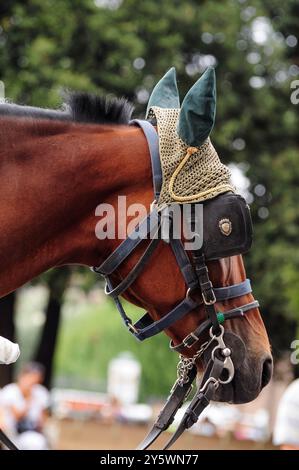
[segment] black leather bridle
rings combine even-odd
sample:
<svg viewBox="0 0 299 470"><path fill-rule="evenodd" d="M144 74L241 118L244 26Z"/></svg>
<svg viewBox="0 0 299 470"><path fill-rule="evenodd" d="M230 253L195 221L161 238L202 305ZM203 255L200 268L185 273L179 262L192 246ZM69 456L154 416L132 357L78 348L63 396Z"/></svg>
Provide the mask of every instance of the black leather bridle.
<svg viewBox="0 0 299 470"><path fill-rule="evenodd" d="M252 292L249 278L240 283L219 288L212 287L203 250L192 251L190 258L181 240L172 237L168 240L186 284L186 296L181 302L159 320L154 321L147 312L135 325L127 315L119 298L134 282L142 272L161 240L162 215L153 205L149 214L100 266L91 268L96 273L106 277L106 294L112 297L121 316L129 331L140 341L144 340L155 335L168 328L200 305L204 306L207 318L192 332L186 336L180 344L175 345L170 341L170 348L182 354L199 343L204 334L209 336L207 341L201 343L192 359L181 355L178 367L178 377L162 410L150 431L138 449L146 449L156 440L158 436L170 426L177 412L190 392L197 373L196 361L207 355L208 359L201 382L176 431L165 447L166 449L175 442L184 430L192 426L209 403L220 384L224 385L232 381L236 368L240 367L245 357L245 347L242 340L231 332L225 333L223 324L226 320L243 317L249 311L260 306L257 300L224 312L216 311L216 303L243 296ZM129 124L139 126L143 131L148 143L151 160L155 201L159 199L162 182L162 174L159 151L159 140L156 130L148 121L134 120ZM139 245L144 239L150 239L147 247L137 263L127 276L115 287L111 280L111 276ZM15 446L0 429L0 441L12 450L18 450Z"/></svg>
<svg viewBox="0 0 299 470"><path fill-rule="evenodd" d="M203 250L192 251L190 258L181 240L170 236L168 240L186 284L186 296L181 302L159 320L153 321L148 312L134 324L127 315L119 298L133 283L142 272L161 240L162 214L152 205L150 213L99 267L92 267L93 271L105 277L106 283L106 294L112 297L123 320L128 329L138 340L142 341L159 333L172 325L200 305L204 305L207 318L198 328L186 336L179 345L170 344L171 349L183 354L199 342L203 335L209 333L209 339L199 347L193 358L186 358L181 355L178 367L178 377L166 403L154 425L138 449L147 449L161 433L167 429L174 419L176 413L189 393L197 372L196 361L209 351L209 358L200 384L177 430L166 445L165 450L174 443L184 430L192 426L209 403L219 385L224 385L232 381L236 366L240 368L245 356L245 347L242 340L231 332L224 333L223 323L229 319L242 317L251 310L260 306L256 300L225 312L216 311L216 303L243 296L252 292L249 278L240 283L215 289L210 280ZM134 120L129 124L138 126L143 130L150 152L155 200L158 200L162 184L162 174L159 151L159 139L156 130L148 121ZM117 286L113 286L111 275L115 273L118 267L126 260L142 241L149 238L150 240L146 249L133 269Z"/></svg>

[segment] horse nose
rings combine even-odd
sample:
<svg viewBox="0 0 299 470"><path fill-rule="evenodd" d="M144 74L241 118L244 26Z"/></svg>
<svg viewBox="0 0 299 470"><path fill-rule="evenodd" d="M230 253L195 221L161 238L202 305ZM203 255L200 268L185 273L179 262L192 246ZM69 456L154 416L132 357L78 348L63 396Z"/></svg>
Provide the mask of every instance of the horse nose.
<svg viewBox="0 0 299 470"><path fill-rule="evenodd" d="M268 384L271 379L273 371L273 361L271 356L267 356L264 360L262 367L261 384L261 388L263 388Z"/></svg>

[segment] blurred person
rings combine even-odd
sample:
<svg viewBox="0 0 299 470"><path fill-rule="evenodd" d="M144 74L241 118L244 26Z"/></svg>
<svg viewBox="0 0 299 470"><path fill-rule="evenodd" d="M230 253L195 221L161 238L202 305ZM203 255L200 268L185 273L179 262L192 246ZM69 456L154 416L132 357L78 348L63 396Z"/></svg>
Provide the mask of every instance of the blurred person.
<svg viewBox="0 0 299 470"><path fill-rule="evenodd" d="M44 369L42 365L34 362L26 364L21 370L16 383L12 383L4 387L0 392L0 407L2 418L2 428L20 449L25 450L45 450L48 448L47 441L43 433L45 424L48 416L49 404L49 393L47 389L41 385L44 377Z"/></svg>
<svg viewBox="0 0 299 470"><path fill-rule="evenodd" d="M299 450L299 378L290 384L285 391L279 403L275 425L273 435L273 444L280 446L280 450Z"/></svg>

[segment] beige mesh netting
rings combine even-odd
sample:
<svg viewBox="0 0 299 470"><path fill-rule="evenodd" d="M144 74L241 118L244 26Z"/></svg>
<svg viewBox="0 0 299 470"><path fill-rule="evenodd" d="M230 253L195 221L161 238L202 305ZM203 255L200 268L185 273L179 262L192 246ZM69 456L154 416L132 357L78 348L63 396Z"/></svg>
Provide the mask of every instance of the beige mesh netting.
<svg viewBox="0 0 299 470"><path fill-rule="evenodd" d="M209 138L199 148L189 147L179 137L176 131L180 109L167 109L154 106L150 110L148 117L155 117L158 129L161 164L162 168L163 182L160 197L157 202L158 208L166 204L178 203L199 202L212 198L222 193L235 190L230 181L231 175L230 171L227 166L222 164Z"/></svg>

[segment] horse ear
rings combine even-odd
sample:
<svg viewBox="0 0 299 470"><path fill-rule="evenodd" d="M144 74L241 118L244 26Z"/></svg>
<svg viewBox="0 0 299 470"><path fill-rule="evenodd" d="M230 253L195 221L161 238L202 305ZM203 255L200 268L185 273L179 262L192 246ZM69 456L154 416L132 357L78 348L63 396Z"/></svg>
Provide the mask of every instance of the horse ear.
<svg viewBox="0 0 299 470"><path fill-rule="evenodd" d="M161 79L156 85L153 90L150 97L147 108L146 113L146 117L147 117L149 110L152 106L158 106L162 108L179 108L180 106L179 96L176 79L176 72L173 66Z"/></svg>
<svg viewBox="0 0 299 470"><path fill-rule="evenodd" d="M197 147L201 145L207 138L210 134L214 124L216 108L216 83L215 72L213 68L208 68L205 72L192 87L184 98L180 113L177 131L180 137L187 145Z"/></svg>

